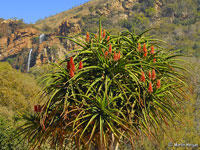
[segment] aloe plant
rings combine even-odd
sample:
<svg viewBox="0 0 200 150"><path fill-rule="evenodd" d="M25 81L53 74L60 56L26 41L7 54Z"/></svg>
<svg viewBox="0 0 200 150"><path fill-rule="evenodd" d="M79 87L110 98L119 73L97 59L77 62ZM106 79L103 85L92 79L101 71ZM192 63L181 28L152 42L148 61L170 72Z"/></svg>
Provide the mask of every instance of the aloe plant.
<svg viewBox="0 0 200 150"><path fill-rule="evenodd" d="M76 43L80 48L70 52L73 56L64 60L58 64L53 64L55 67L54 73L49 73L44 80L47 84L40 94L41 101L41 110L32 115L25 116L26 123L19 128L19 134L21 134L30 141L30 148L35 148L41 145L47 140L51 141L52 145L60 147L60 149L64 149L66 145L79 149L119 149L121 143L127 141L134 147L135 140L142 134L144 134L155 141L158 129L162 128L162 123L168 124L169 121L173 122L173 116L176 115L176 108L180 105L184 95L182 88L188 85L184 82L185 77L180 70L188 72L178 64L181 59L177 59L178 55L166 53L160 45L161 41L143 36L148 30L138 35L133 32L126 31L112 36L109 32L103 31L100 22L98 34L88 33L87 31L86 37L79 38L75 40L68 37L64 37ZM71 144L65 144L68 140Z"/></svg>

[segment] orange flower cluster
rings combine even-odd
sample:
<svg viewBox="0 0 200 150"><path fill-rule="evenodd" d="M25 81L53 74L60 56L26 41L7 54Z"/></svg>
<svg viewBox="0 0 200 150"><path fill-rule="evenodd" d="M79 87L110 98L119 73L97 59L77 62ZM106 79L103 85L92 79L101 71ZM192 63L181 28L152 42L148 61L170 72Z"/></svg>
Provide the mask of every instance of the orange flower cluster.
<svg viewBox="0 0 200 150"><path fill-rule="evenodd" d="M109 46L108 51L105 51L105 53L103 48L102 47L102 51L103 53L105 58L107 58L109 55L110 54L111 56L112 52L112 46L110 43ZM114 61L118 61L120 58L120 52L118 53L117 54L114 50ZM101 54L101 56L102 56L102 55Z"/></svg>
<svg viewBox="0 0 200 150"><path fill-rule="evenodd" d="M111 55L112 51L112 45L110 43L109 48L109 52Z"/></svg>
<svg viewBox="0 0 200 150"><path fill-rule="evenodd" d="M142 70L141 75L142 73L140 80L140 81L145 82L146 78L145 79L145 74Z"/></svg>
<svg viewBox="0 0 200 150"><path fill-rule="evenodd" d="M105 38L106 36L106 30L104 28L102 38ZM107 40L106 38L107 42L109 42L110 38L109 34L108 36L107 34Z"/></svg>
<svg viewBox="0 0 200 150"><path fill-rule="evenodd" d="M79 70L83 68L83 63L84 62L80 61L79 66Z"/></svg>
<svg viewBox="0 0 200 150"><path fill-rule="evenodd" d="M154 69L153 68L152 72L150 71L149 70L148 75L150 81L151 79L154 80L156 79L156 73ZM142 70L140 80L141 82L145 82L146 78L145 79L145 74ZM153 92L153 88L152 83L151 81L149 83L148 92L151 93ZM156 83L156 87L158 90L161 86L161 82L159 78Z"/></svg>
<svg viewBox="0 0 200 150"><path fill-rule="evenodd" d="M151 54L154 54L154 46L151 46ZM156 59L154 55L153 62L156 63Z"/></svg>
<svg viewBox="0 0 200 150"><path fill-rule="evenodd" d="M156 87L158 90L161 86L161 82L158 78L156 85Z"/></svg>
<svg viewBox="0 0 200 150"><path fill-rule="evenodd" d="M144 57L146 57L148 53L146 46L146 43L144 43L143 47Z"/></svg>
<svg viewBox="0 0 200 150"><path fill-rule="evenodd" d="M105 55L105 57L106 59L108 55L108 51L106 51L104 55Z"/></svg>
<svg viewBox="0 0 200 150"><path fill-rule="evenodd" d="M73 59L73 57L70 57L70 68L74 73L75 71L75 65Z"/></svg>
<svg viewBox="0 0 200 150"><path fill-rule="evenodd" d="M69 72L71 79L74 75L75 71L75 65L73 59L73 57L70 57L70 61L67 62L67 68L69 71ZM79 70L83 68L83 63L84 62L80 61L79 66Z"/></svg>
<svg viewBox="0 0 200 150"><path fill-rule="evenodd" d="M117 54L114 50L114 61L118 61L120 58L120 52L118 53Z"/></svg>
<svg viewBox="0 0 200 150"><path fill-rule="evenodd" d="M90 40L90 36L88 31L86 34L86 42L89 42Z"/></svg>
<svg viewBox="0 0 200 150"><path fill-rule="evenodd" d="M149 80L150 78L150 81L152 77L151 72L150 70L148 73Z"/></svg>
<svg viewBox="0 0 200 150"><path fill-rule="evenodd" d="M110 37L110 36L107 36L107 40L109 43Z"/></svg>
<svg viewBox="0 0 200 150"><path fill-rule="evenodd" d="M146 43L143 44L143 50L144 56L145 58L148 54L148 51L146 45ZM153 55L155 52L154 51L154 47L152 44L150 53ZM138 43L138 48L137 49L140 53L141 51L141 45L142 44ZM156 59L154 55L153 62L156 63Z"/></svg>
<svg viewBox="0 0 200 150"><path fill-rule="evenodd" d="M154 46L151 46L151 54L154 54Z"/></svg>
<svg viewBox="0 0 200 150"><path fill-rule="evenodd" d="M149 93L152 93L153 91L152 82L150 80L149 84L149 88L148 89Z"/></svg>
<svg viewBox="0 0 200 150"><path fill-rule="evenodd" d="M151 93L153 92L152 82L150 80L149 85L148 91ZM158 90L161 86L161 82L159 78L156 83L156 87Z"/></svg>
<svg viewBox="0 0 200 150"><path fill-rule="evenodd" d="M141 44L139 42L138 44L138 49L139 53L141 49Z"/></svg>
<svg viewBox="0 0 200 150"><path fill-rule="evenodd" d="M156 73L154 69L152 71L152 80L155 80L156 76Z"/></svg>

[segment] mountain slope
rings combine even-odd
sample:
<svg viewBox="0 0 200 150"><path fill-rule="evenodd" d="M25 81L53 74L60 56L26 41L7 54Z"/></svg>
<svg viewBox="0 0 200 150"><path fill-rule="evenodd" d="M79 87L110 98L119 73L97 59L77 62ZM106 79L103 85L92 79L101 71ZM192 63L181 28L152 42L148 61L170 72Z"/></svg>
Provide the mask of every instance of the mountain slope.
<svg viewBox="0 0 200 150"><path fill-rule="evenodd" d="M96 32L98 28L98 21L100 16L102 16L102 23L105 28L110 31L116 33L123 30L128 30L132 31L133 29L137 32L151 28L158 28L149 33L152 34L172 45L174 49L181 49L181 52L190 55L194 56L199 57L200 43L200 39L198 35L200 35L200 0L150 0L148 1L142 0L93 0L85 4L74 8L68 11L63 12L38 22L35 24L38 28L42 28L44 26L48 26L51 28L58 28L60 23L64 20L67 20L71 23L78 23L82 30L82 34L85 34L85 31Z"/></svg>
<svg viewBox="0 0 200 150"><path fill-rule="evenodd" d="M76 20L76 15L79 14L84 15L82 16L89 14L90 12L88 8L98 5L101 3L107 1L105 0L94 0L90 1L86 3L79 6L75 7L71 9L60 13L49 17L45 19L37 21L35 24L36 27L41 29L43 26L47 25L51 28L57 28L63 21L64 20L71 18L73 18L75 22ZM107 0L109 1L111 0Z"/></svg>
<svg viewBox="0 0 200 150"><path fill-rule="evenodd" d="M38 66L49 62L50 61L56 61L60 58L64 58L65 54L76 47L74 44L66 40L57 38L56 35L67 36L85 34L86 31L97 32L98 27L99 17L101 16L103 28L104 28L112 33L116 33L120 31L127 30L132 31L134 28L136 32L140 32L150 28L157 28L149 32L149 35L153 35L165 41L170 45L167 45L169 49L180 49L182 53L192 56L199 57L200 45L200 0L120 0L91 0L89 2L69 10L39 21L33 26L37 30L33 35L30 30L25 34L29 36L25 38L22 32L18 35L18 29L12 29L10 34L5 34L0 37L0 60L8 60L16 69L26 70L28 55L31 48L33 49L31 63L31 67L36 65ZM44 32L46 39L39 43L39 37ZM5 23L0 23L5 27ZM25 40L25 44L21 42Z"/></svg>

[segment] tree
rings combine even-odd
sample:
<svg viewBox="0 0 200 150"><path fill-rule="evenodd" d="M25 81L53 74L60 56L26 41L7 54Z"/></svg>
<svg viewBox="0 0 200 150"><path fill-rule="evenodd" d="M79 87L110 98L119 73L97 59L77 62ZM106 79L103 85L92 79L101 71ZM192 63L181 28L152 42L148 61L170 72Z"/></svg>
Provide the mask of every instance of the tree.
<svg viewBox="0 0 200 150"><path fill-rule="evenodd" d="M160 45L159 40L144 37L144 32L138 35L128 31L115 35L111 35L101 28L100 22L98 35L86 33L86 40L74 40L66 37L74 42L82 48L71 52L72 56L58 64L54 64L55 68L54 73L50 73L44 80L47 84L40 96L43 101L43 105L37 105L35 109L35 114L28 114L24 116L26 123L20 128L19 133L25 134L25 138L29 139L31 148L35 148L50 139L52 147L58 147L63 150L67 146L79 149L118 149L123 142L129 142L134 149L135 140L141 135L144 134L151 139L156 142L158 132L164 123L173 122L173 116L177 114L176 109L180 104L184 96L183 87L187 85L184 81L185 76L179 70L188 71L177 64L177 55L169 53L164 53ZM156 52L153 51L156 47Z"/></svg>

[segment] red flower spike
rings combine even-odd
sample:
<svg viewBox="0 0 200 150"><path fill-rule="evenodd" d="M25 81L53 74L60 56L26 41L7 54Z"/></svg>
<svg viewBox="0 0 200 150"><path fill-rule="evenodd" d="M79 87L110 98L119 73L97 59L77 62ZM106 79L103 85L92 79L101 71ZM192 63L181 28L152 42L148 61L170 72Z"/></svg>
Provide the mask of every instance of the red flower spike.
<svg viewBox="0 0 200 150"><path fill-rule="evenodd" d="M74 73L75 71L75 64L71 64L71 67L70 67Z"/></svg>
<svg viewBox="0 0 200 150"><path fill-rule="evenodd" d="M116 52L114 50L114 61L117 61L118 60Z"/></svg>
<svg viewBox="0 0 200 150"><path fill-rule="evenodd" d="M80 61L79 66L79 70L83 68L83 64L82 61Z"/></svg>
<svg viewBox="0 0 200 150"><path fill-rule="evenodd" d="M144 57L146 57L148 53L145 42L143 46Z"/></svg>
<svg viewBox="0 0 200 150"><path fill-rule="evenodd" d="M156 77L156 73L154 69L152 71L152 78L154 81Z"/></svg>
<svg viewBox="0 0 200 150"><path fill-rule="evenodd" d="M146 57L148 53L147 50L144 54L144 57Z"/></svg>
<svg viewBox="0 0 200 150"><path fill-rule="evenodd" d="M75 65L73 59L73 57L70 57L70 70L71 68L74 73L75 71Z"/></svg>
<svg viewBox="0 0 200 150"><path fill-rule="evenodd" d="M109 52L111 55L112 51L112 45L110 43L109 48Z"/></svg>
<svg viewBox="0 0 200 150"><path fill-rule="evenodd" d="M106 34L106 30L103 30L103 38L105 38Z"/></svg>
<svg viewBox="0 0 200 150"><path fill-rule="evenodd" d="M38 108L37 105L34 105L34 112L38 112Z"/></svg>
<svg viewBox="0 0 200 150"><path fill-rule="evenodd" d="M142 70L142 72L141 75L142 73L140 80L140 81L145 82L145 74Z"/></svg>
<svg viewBox="0 0 200 150"><path fill-rule="evenodd" d="M70 57L70 65L74 64L73 57Z"/></svg>
<svg viewBox="0 0 200 150"><path fill-rule="evenodd" d="M153 62L156 63L156 58L153 58Z"/></svg>
<svg viewBox="0 0 200 150"><path fill-rule="evenodd" d="M110 37L110 36L107 36L107 40L109 43Z"/></svg>
<svg viewBox="0 0 200 150"><path fill-rule="evenodd" d="M105 53L105 57L106 59L108 55L108 51L106 51Z"/></svg>
<svg viewBox="0 0 200 150"><path fill-rule="evenodd" d="M74 75L74 73L71 67L70 72L70 77L72 78Z"/></svg>
<svg viewBox="0 0 200 150"><path fill-rule="evenodd" d="M70 62L68 60L67 65L67 69L70 70Z"/></svg>
<svg viewBox="0 0 200 150"><path fill-rule="evenodd" d="M89 42L90 38L90 36L88 32L86 32L86 42Z"/></svg>
<svg viewBox="0 0 200 150"><path fill-rule="evenodd" d="M138 43L138 51L142 50L141 49L141 45L142 44Z"/></svg>
<svg viewBox="0 0 200 150"><path fill-rule="evenodd" d="M153 91L152 82L149 82L149 86L148 90L151 94Z"/></svg>
<svg viewBox="0 0 200 150"><path fill-rule="evenodd" d="M154 54L154 46L151 46L151 54Z"/></svg>
<svg viewBox="0 0 200 150"><path fill-rule="evenodd" d="M156 84L156 88L159 89L161 85L161 81L158 79Z"/></svg>
<svg viewBox="0 0 200 150"><path fill-rule="evenodd" d="M120 50L117 56L118 60L120 59Z"/></svg>
<svg viewBox="0 0 200 150"><path fill-rule="evenodd" d="M151 71L149 71L148 74L149 79L151 80Z"/></svg>
<svg viewBox="0 0 200 150"><path fill-rule="evenodd" d="M97 39L97 34L95 34L95 38Z"/></svg>

